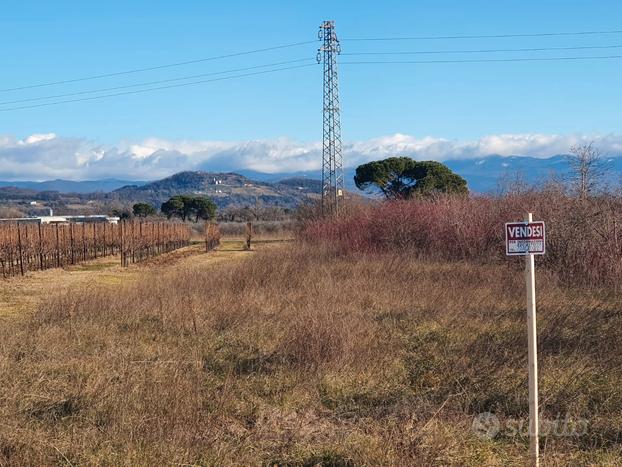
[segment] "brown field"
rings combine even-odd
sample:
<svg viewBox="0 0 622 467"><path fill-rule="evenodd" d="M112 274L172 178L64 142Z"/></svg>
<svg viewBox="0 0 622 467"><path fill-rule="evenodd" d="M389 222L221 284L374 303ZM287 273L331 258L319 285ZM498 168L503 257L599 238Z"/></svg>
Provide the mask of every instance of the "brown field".
<svg viewBox="0 0 622 467"><path fill-rule="evenodd" d="M0 318L35 312L42 303L51 296L66 293L71 290L89 290L93 288L109 288L113 291L118 285L134 282L144 276L145 273L155 274L179 267L194 266L204 266L243 259L248 252L244 251L243 242L237 239L228 239L222 242L220 249L208 255L203 255L205 247L203 239L197 239L193 244L164 255L151 258L141 263L131 264L127 267L122 266L119 254L91 260L59 269L26 272L24 277L20 276L4 280L0 279ZM260 243L256 249L261 249L268 246Z"/></svg>
<svg viewBox="0 0 622 467"><path fill-rule="evenodd" d="M481 438L472 430L474 416L492 411L506 428L525 420L527 412L526 331L523 276L507 266L425 261L404 253L336 254L323 247L275 243L257 244L258 253L240 251L242 243L224 243L219 251L207 254L190 253L155 264L133 266L115 287L92 279L87 286L63 288L38 301L37 311L3 319L0 340L0 464L25 465L523 465L527 459L527 438L503 428L493 439ZM622 436L622 321L619 297L563 287L552 274L538 275L542 419L587 423L586 431L561 437L571 429L552 431L540 441L545 465L620 465ZM109 272L91 271L97 278Z"/></svg>

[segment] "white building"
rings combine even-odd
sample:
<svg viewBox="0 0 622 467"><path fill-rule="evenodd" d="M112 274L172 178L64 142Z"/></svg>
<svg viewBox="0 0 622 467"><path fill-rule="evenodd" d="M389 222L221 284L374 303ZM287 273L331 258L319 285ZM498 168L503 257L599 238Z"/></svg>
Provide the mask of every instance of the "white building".
<svg viewBox="0 0 622 467"><path fill-rule="evenodd" d="M10 223L14 222L21 223L48 224L84 223L101 223L118 224L120 218L103 215L64 216L55 216L51 211L49 216L37 216L21 218L10 218L0 219L0 223Z"/></svg>

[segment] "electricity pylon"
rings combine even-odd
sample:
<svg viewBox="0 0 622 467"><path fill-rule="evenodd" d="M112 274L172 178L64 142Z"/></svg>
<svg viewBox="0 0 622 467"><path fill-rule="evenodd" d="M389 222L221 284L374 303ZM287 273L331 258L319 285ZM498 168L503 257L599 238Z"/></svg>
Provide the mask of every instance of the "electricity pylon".
<svg viewBox="0 0 622 467"><path fill-rule="evenodd" d="M344 182L341 131L338 85L337 56L342 51L336 34L334 21L324 21L320 26L318 36L322 44L318 50L317 59L319 63L323 63L323 135L322 158L322 214L332 214L337 212L343 204L344 194Z"/></svg>

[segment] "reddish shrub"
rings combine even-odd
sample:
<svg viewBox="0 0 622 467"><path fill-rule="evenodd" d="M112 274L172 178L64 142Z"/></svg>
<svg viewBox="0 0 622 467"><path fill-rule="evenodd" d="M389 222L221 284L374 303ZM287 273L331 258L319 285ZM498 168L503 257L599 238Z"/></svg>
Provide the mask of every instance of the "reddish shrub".
<svg viewBox="0 0 622 467"><path fill-rule="evenodd" d="M622 240L618 231L622 221L622 198L611 195L588 199L575 199L554 190L499 197L487 196L455 197L440 197L433 199L386 202L365 207L336 218L319 219L307 222L301 234L306 241L331 244L340 253L369 253L389 251L403 251L430 259L445 260L466 260L482 262L505 261L504 240L504 222L523 220L526 212L533 212L534 219L546 221L547 230L547 254L537 261L558 276L566 283L599 286L615 286L622 278Z"/></svg>

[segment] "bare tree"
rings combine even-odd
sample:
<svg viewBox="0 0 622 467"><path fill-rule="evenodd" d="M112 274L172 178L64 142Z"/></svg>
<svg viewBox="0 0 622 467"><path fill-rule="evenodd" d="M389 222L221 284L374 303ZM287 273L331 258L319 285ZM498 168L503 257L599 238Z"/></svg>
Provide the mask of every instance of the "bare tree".
<svg viewBox="0 0 622 467"><path fill-rule="evenodd" d="M604 175L604 169L600 151L594 147L593 142L590 143L571 147L568 159L571 171L570 179L574 190L580 198L585 198L593 194L601 182Z"/></svg>
<svg viewBox="0 0 622 467"><path fill-rule="evenodd" d="M512 172L506 172L498 178L496 190L498 196L511 195L520 195L528 192L532 187L527 180L524 172L520 171L516 171Z"/></svg>

